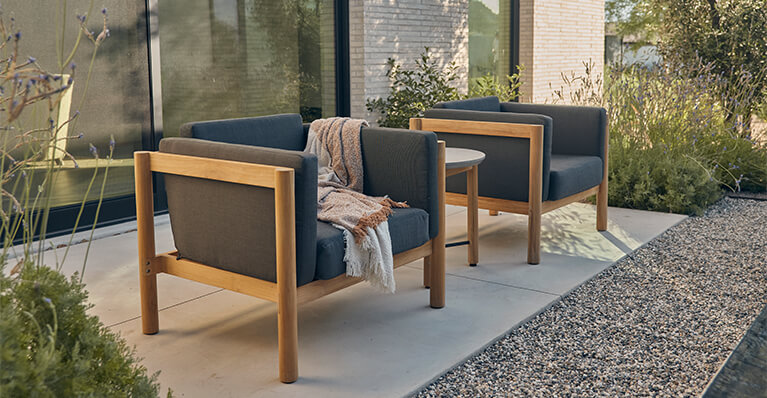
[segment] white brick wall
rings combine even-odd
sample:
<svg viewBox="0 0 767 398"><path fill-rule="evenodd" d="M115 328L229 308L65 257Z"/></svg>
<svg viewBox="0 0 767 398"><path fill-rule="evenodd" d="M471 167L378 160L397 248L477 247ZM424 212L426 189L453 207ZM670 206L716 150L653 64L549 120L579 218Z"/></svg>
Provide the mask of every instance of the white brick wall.
<svg viewBox="0 0 767 398"><path fill-rule="evenodd" d="M374 121L378 115L370 115L365 108L365 101L370 98L385 97L389 90L389 82L385 75L387 58L392 57L410 67L426 46L430 47L432 55L444 66L453 61L458 65L459 89L465 92L467 88L468 76L468 0L350 0L350 53L351 115Z"/></svg>
<svg viewBox="0 0 767 398"><path fill-rule="evenodd" d="M351 115L374 121L378 117L368 113L365 108L366 99L384 97L388 94L389 82L385 75L387 58L392 57L409 67L427 45L443 66L454 60L459 67L458 87L464 93L468 88L468 0L349 0L350 16L350 53ZM526 68L523 78L523 102L552 102L554 90L562 86L561 73L583 74L583 63L593 59L597 73L603 71L604 33L604 0L569 1L565 0L520 0L520 61Z"/></svg>

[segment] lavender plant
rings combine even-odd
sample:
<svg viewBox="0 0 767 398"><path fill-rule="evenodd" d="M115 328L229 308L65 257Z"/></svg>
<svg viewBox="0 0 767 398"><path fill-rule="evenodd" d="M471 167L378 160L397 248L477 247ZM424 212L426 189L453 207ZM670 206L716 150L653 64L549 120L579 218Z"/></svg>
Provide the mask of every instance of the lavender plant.
<svg viewBox="0 0 767 398"><path fill-rule="evenodd" d="M721 75L714 72L712 65L697 64L669 64L653 69L636 66L625 67L616 65L609 66L602 92L600 79L588 65L584 76L568 76L564 80L569 90L556 90L557 100L579 104L603 106L608 110L610 133L610 204L616 206L693 214L698 214L721 195L722 189L763 191L767 185L767 149L751 137L749 124L733 117L722 93L727 93L729 99L747 101L753 93L754 82L744 77L735 88Z"/></svg>
<svg viewBox="0 0 767 398"><path fill-rule="evenodd" d="M75 131L79 115L77 110L71 117L67 110L74 84L82 85L82 97L74 100L78 110L82 106L98 50L109 35L107 9L94 12L94 1L90 0L89 12L76 16L79 30L74 44L65 42L67 1L57 3L59 16L57 33L56 70L48 71L33 57L22 57L23 36L13 19L0 14L0 155L0 217L3 248L0 257L0 396L157 396L159 389L155 375L150 377L133 352L118 335L110 331L94 316L88 314L87 294L82 283L85 261L82 270L69 278L61 274L60 267L66 257L66 252L53 269L44 260L46 231L55 181L65 158L77 165L77 161L66 149L66 141L83 138L83 134L70 135L63 132ZM72 61L84 42L92 44L92 55L84 82L77 79L77 67ZM99 159L98 150L91 144L91 152L99 165L104 165L98 206L99 210L115 144L112 138L106 159ZM89 192L96 187L99 167L95 167L72 234L80 221ZM90 30L92 15L99 15L99 34Z"/></svg>

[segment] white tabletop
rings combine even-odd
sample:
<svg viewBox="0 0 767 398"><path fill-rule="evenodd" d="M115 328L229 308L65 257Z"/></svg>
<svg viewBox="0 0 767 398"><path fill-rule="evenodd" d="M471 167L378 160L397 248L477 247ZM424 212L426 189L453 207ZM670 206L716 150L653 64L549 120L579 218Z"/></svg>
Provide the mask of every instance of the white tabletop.
<svg viewBox="0 0 767 398"><path fill-rule="evenodd" d="M467 167L477 165L485 159L485 155L483 152L475 150L463 148L456 148L446 147L445 157L446 169L451 169Z"/></svg>

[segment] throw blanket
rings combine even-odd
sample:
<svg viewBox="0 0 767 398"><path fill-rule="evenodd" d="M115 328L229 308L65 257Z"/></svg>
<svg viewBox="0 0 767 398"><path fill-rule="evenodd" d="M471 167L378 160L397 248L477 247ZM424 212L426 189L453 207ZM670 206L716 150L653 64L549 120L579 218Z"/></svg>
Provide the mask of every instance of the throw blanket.
<svg viewBox="0 0 767 398"><path fill-rule="evenodd" d="M344 261L347 267L347 275L365 279L375 286L389 292L394 292L395 288L393 273L393 256L387 219L392 212L392 207L408 207L405 203L395 202L388 198L375 198L363 194L363 168L361 152L360 133L361 128L368 125L366 121L347 118L331 118L315 120L310 127L305 151L318 156L318 220L325 221L343 230L346 246Z"/></svg>

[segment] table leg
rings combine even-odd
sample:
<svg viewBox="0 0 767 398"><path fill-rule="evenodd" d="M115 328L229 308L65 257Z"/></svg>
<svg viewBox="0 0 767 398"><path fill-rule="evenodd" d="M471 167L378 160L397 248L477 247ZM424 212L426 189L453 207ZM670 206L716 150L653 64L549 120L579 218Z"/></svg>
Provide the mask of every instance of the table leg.
<svg viewBox="0 0 767 398"><path fill-rule="evenodd" d="M468 249L468 261L470 266L476 266L478 262L478 175L478 166L476 165L471 167L467 172L467 223L468 229L467 233L469 242Z"/></svg>

